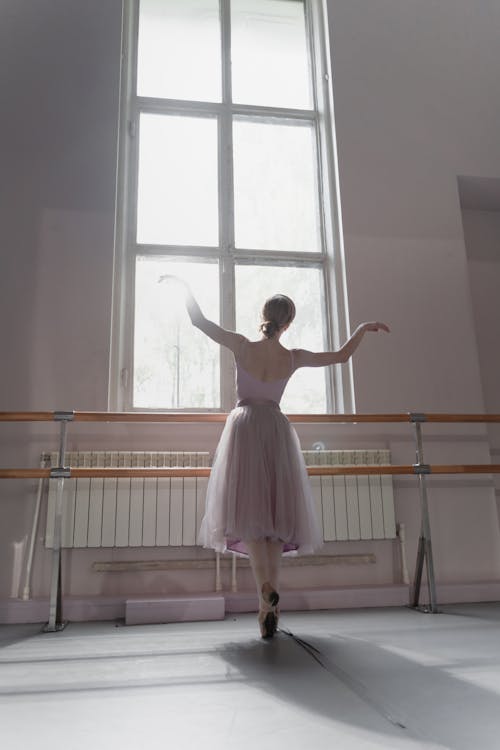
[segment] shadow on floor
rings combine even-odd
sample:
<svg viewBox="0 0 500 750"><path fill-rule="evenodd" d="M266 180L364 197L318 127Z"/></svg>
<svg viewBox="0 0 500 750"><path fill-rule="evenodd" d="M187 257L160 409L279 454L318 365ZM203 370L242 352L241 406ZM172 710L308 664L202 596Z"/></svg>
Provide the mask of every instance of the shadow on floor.
<svg viewBox="0 0 500 750"><path fill-rule="evenodd" d="M24 624L22 625L0 625L0 649L31 638L39 634L42 630L42 624Z"/></svg>
<svg viewBox="0 0 500 750"><path fill-rule="evenodd" d="M449 748L456 750L498 750L499 735L500 656L498 647L487 657L475 656L467 651L467 640L482 637L480 632L453 617L448 620L456 651L456 659L447 654L440 664L426 662L425 655L428 643L434 636L433 630L415 631L414 639L421 639L423 663L395 652L389 643L384 646L362 638L336 634L331 630L335 620L329 622L330 635L303 635L303 643L281 634L271 643L227 644L218 653L233 669L256 687L269 692L274 697L315 713L373 732L380 732L409 741L417 741L419 746ZM446 639L447 621L441 619L438 636ZM487 622L486 626L491 635L491 623ZM461 612L454 610L453 614L460 618ZM499 646L500 641L495 632L494 638ZM485 620L478 612L477 619Z"/></svg>

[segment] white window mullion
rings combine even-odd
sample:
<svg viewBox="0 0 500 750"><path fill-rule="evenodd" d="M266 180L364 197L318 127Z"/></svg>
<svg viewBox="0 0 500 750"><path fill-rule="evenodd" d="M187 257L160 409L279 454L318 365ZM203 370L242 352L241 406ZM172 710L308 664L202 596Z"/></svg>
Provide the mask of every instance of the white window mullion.
<svg viewBox="0 0 500 750"><path fill-rule="evenodd" d="M325 280L328 308L330 312L327 316L329 331L329 348L338 348L350 334L346 277L344 258L342 222L336 141L334 109L327 17L327 4L324 0L320 3L306 2L306 10L311 40L314 101L319 120L318 138L319 144L318 163L321 170L321 205L325 247ZM327 396L332 411L355 411L352 365L352 360L344 367L329 368L330 387Z"/></svg>
<svg viewBox="0 0 500 750"><path fill-rule="evenodd" d="M130 135L130 123L133 117L133 102L136 89L137 36L139 9L138 4L124 3L122 15L122 63L120 74L117 182L115 217L115 246L113 276L112 315L108 393L108 409L113 410L121 410L130 404L130 383L132 372L132 362L130 344L130 333L133 322L133 313L128 304L130 286L131 220L131 213L133 209L133 190L134 154L135 144Z"/></svg>
<svg viewBox="0 0 500 750"><path fill-rule="evenodd" d="M280 120L301 121L301 120L310 121L316 119L316 112L310 109L300 110L289 108L251 105L233 104L233 113L238 116L253 116L272 119L276 118Z"/></svg>
<svg viewBox="0 0 500 750"><path fill-rule="evenodd" d="M222 111L223 107L221 103L187 101L175 99L160 99L141 97L137 97L136 102L141 111L156 114L170 113L175 114L184 113L190 115L210 116L217 115Z"/></svg>
<svg viewBox="0 0 500 750"><path fill-rule="evenodd" d="M193 246L185 245L160 245L143 244L137 246L139 255L145 255L163 257L169 256L178 259L182 257L189 258L203 258L218 259L220 255L220 251L219 247L210 247L194 245Z"/></svg>
<svg viewBox="0 0 500 750"><path fill-rule="evenodd" d="M222 61L222 109L219 119L219 173L220 177L219 210L220 244L221 248L220 265L221 326L234 331L236 317L235 304L234 255L234 196L233 181L231 85L231 21L229 0L220 0ZM235 374L232 352L221 346L221 408L226 411L230 410L234 404L235 392L234 378Z"/></svg>
<svg viewBox="0 0 500 750"><path fill-rule="evenodd" d="M236 261L255 262L265 262L281 264L284 263L301 265L303 263L310 265L318 264L322 264L325 257L323 253L309 253L281 250L270 251L245 248L234 250L234 256Z"/></svg>
<svg viewBox="0 0 500 750"><path fill-rule="evenodd" d="M219 200L220 262L220 322L223 327L230 330L234 330L236 316L234 286L234 210L233 187L232 146L232 120L229 105L219 119ZM234 403L235 390L234 385L234 363L232 354L226 347L221 347L221 408L226 411L230 409Z"/></svg>
<svg viewBox="0 0 500 750"><path fill-rule="evenodd" d="M140 250L137 244L137 223L140 131L140 109L135 101L131 106L128 124L128 138L130 145L130 189L128 197L129 231L128 235L126 267L126 286L127 292L125 308L126 334L124 342L126 363L120 374L120 383L123 390L126 408L130 408L133 403L134 375L134 347L135 325L135 282L136 258ZM135 61L134 70L133 92L136 92L136 79L137 65ZM138 15L135 20L136 35L138 27ZM134 47L137 53L137 42Z"/></svg>

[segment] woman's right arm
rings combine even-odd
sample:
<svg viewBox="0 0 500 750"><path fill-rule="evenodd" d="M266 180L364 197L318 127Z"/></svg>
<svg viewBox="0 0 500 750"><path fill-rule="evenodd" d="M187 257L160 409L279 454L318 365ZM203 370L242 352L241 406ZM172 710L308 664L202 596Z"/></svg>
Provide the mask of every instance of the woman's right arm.
<svg viewBox="0 0 500 750"><path fill-rule="evenodd" d="M185 302L188 313L192 323L196 327L217 343L228 348L237 355L244 339L242 335L236 333L225 329L205 317L198 303L192 293L188 285L181 279L167 274L160 277L159 282L166 280L173 280L182 285L185 298Z"/></svg>
<svg viewBox="0 0 500 750"><path fill-rule="evenodd" d="M389 332L390 330L386 324L379 322L367 322L360 325L353 334L339 350L328 352L312 352L300 349L295 351L295 355L294 359L296 368L303 367L318 367L325 366L347 362L357 349L365 333L369 331L374 332L382 331Z"/></svg>

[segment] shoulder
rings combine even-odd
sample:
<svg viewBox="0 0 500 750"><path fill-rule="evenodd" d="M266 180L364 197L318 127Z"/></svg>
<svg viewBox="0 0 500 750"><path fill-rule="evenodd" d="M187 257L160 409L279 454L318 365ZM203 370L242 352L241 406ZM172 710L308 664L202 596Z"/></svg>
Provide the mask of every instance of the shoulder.
<svg viewBox="0 0 500 750"><path fill-rule="evenodd" d="M313 352L303 349L294 348L294 349L289 350L292 358L293 365L295 369L306 366L310 365L311 360L314 356Z"/></svg>
<svg viewBox="0 0 500 750"><path fill-rule="evenodd" d="M235 359L238 360L242 355L245 349L250 342L246 337L241 334L234 333L233 345L232 349Z"/></svg>

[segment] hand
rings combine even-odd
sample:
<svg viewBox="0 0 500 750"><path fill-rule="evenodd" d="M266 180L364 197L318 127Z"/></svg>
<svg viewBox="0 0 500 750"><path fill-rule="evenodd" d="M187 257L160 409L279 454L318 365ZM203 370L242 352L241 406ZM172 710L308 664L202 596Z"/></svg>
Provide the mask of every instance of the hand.
<svg viewBox="0 0 500 750"><path fill-rule="evenodd" d="M175 282L186 289L188 288L186 282L183 281L183 280L176 276L171 274L162 274L158 279L158 283L162 283L165 281Z"/></svg>
<svg viewBox="0 0 500 750"><path fill-rule="evenodd" d="M389 333L390 331L389 327L385 324L380 322L367 322L362 324L363 330L368 331L374 332L383 331Z"/></svg>
<svg viewBox="0 0 500 750"><path fill-rule="evenodd" d="M179 281L181 280L177 277L171 274L162 274L158 279L158 283L161 283L165 281Z"/></svg>

